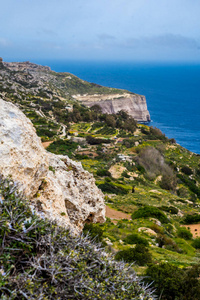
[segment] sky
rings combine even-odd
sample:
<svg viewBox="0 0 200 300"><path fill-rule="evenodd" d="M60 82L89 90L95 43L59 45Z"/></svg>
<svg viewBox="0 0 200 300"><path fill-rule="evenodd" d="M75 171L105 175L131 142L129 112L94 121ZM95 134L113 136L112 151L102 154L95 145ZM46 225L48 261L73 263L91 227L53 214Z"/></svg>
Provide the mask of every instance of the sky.
<svg viewBox="0 0 200 300"><path fill-rule="evenodd" d="M40 59L79 60L96 60L145 61L200 62L200 0L0 0L1 13L0 24L0 56L6 61L36 60Z"/></svg>

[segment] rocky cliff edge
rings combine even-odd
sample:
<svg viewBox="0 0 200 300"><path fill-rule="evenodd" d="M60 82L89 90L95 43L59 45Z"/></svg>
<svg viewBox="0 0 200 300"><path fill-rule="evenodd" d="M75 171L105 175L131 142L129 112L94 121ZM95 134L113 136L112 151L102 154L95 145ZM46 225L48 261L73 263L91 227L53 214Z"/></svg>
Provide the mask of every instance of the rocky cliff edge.
<svg viewBox="0 0 200 300"><path fill-rule="evenodd" d="M113 94L107 95L103 94L89 95L74 95L74 98L79 101L83 104L89 107L91 107L94 105L99 105L101 108L103 113L114 114L115 114L121 110L125 111L136 120L140 122L150 122L150 115L148 110L147 109L147 105L145 96L129 93L125 93L121 94Z"/></svg>
<svg viewBox="0 0 200 300"><path fill-rule="evenodd" d="M40 138L36 135L35 130L30 120L13 104L0 99L0 155L1 159L0 172L3 176L12 178L17 184L20 191L24 193L26 197L38 207L38 211L45 214L51 219L56 220L61 224L68 227L73 232L80 232L86 222L105 222L105 206L102 192L96 187L93 175L83 169L81 163L73 161L66 156L60 156L47 152L43 147L41 143Z"/></svg>

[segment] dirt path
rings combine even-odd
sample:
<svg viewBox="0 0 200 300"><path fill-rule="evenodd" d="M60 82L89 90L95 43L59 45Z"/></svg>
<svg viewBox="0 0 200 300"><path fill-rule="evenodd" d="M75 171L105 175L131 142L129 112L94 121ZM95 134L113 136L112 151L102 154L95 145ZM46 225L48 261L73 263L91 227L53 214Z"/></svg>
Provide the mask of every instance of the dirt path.
<svg viewBox="0 0 200 300"><path fill-rule="evenodd" d="M118 211L107 206L106 207L106 217L108 217L113 220L113 219L116 220L126 219L131 220L131 215L126 213L124 213L120 211Z"/></svg>
<svg viewBox="0 0 200 300"><path fill-rule="evenodd" d="M194 238L196 237L200 237L200 224L191 224L187 225L181 225L182 227L189 228Z"/></svg>
<svg viewBox="0 0 200 300"><path fill-rule="evenodd" d="M49 141L47 142L43 142L42 144L45 149L52 143L53 143L53 141Z"/></svg>

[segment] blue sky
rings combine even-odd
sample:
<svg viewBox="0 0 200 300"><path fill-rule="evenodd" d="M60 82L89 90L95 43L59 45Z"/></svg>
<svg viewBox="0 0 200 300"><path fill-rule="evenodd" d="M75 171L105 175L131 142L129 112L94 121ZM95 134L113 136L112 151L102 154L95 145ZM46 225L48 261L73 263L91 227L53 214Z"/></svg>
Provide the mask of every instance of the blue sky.
<svg viewBox="0 0 200 300"><path fill-rule="evenodd" d="M99 60L161 61L171 61L200 62L200 0L55 0L0 0L1 11L0 26L0 55L5 61L49 59Z"/></svg>

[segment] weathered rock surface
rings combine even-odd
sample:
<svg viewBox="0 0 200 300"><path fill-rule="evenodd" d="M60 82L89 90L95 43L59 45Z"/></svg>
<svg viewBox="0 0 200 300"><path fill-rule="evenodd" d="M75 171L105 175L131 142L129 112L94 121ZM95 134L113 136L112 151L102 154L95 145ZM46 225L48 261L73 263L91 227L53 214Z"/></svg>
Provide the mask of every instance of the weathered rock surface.
<svg viewBox="0 0 200 300"><path fill-rule="evenodd" d="M142 122L149 122L150 120L150 115L148 110L147 109L147 105L145 96L139 95L138 94L124 93L125 94L95 95L74 95L75 99L80 101L83 104L89 107L90 107L96 104L100 106L102 110L103 113L114 114L115 114L121 110L125 111L136 120Z"/></svg>
<svg viewBox="0 0 200 300"><path fill-rule="evenodd" d="M83 169L81 163L75 162L70 159L66 156L58 156L47 152L43 147L40 140L37 136L34 128L30 120L13 104L0 99L0 155L1 159L0 172L5 177L10 177L19 185L19 189L32 201L40 204L40 209L45 212L48 217L52 219L56 219L60 224L67 226L73 231L78 232L82 229L85 222L103 222L105 219L105 206L102 192L96 187L94 178L91 174Z"/></svg>

